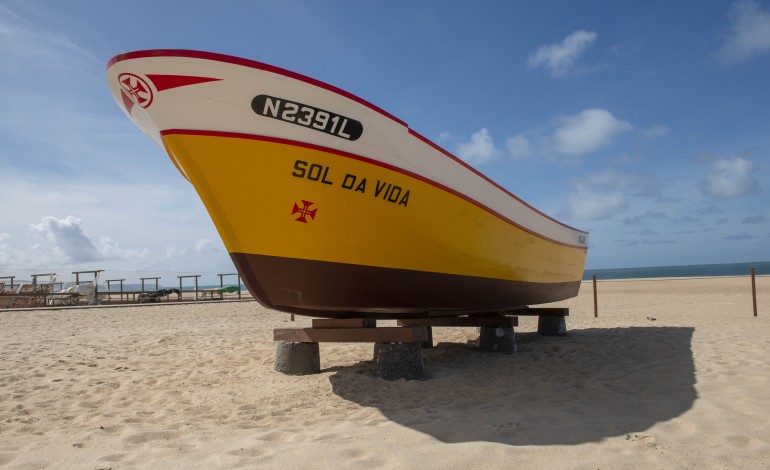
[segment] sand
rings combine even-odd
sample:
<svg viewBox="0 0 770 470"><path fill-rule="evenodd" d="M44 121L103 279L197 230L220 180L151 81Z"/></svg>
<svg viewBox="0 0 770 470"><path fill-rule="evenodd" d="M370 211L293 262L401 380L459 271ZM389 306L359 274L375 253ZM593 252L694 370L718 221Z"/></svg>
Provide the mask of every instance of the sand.
<svg viewBox="0 0 770 470"><path fill-rule="evenodd" d="M273 328L310 325L308 319L266 310L251 302L11 312L0 310L0 467L103 469L150 468L541 468L545 469L696 468L743 469L770 468L770 277L757 277L759 316L753 318L749 278L599 282L599 318L594 318L591 283L584 283L579 297L553 305L570 307L569 337L538 337L535 318L522 318L517 333L519 352L511 355L478 352L475 328L434 328L435 349L423 351L429 380L388 382L372 376L372 344L321 344L321 374L289 377L274 371Z"/></svg>

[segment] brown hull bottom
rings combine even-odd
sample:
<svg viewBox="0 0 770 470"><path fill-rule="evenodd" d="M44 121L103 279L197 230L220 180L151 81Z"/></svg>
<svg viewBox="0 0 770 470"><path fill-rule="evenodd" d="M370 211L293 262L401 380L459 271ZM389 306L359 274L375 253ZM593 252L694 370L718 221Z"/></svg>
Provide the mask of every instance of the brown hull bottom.
<svg viewBox="0 0 770 470"><path fill-rule="evenodd" d="M581 281L544 284L387 268L239 253L230 254L250 293L265 307L307 316L335 318L348 317L390 319L478 314L510 311L525 306L556 301L577 296Z"/></svg>

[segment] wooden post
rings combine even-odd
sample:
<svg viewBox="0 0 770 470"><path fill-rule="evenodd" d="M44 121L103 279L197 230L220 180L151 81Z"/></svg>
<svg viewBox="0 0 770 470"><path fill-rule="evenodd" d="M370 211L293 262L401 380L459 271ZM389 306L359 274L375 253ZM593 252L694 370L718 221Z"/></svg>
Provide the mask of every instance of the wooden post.
<svg viewBox="0 0 770 470"><path fill-rule="evenodd" d="M107 290L107 295L108 301L111 301L111 282L119 282L120 284L120 294L119 292L120 298L120 302L123 302L123 283L126 279L108 279L106 280Z"/></svg>
<svg viewBox="0 0 770 470"><path fill-rule="evenodd" d="M14 280L16 276L0 276L0 280L10 279L10 287L12 291L15 287Z"/></svg>
<svg viewBox="0 0 770 470"><path fill-rule="evenodd" d="M194 278L195 286L195 300L198 301L198 292L199 286L198 279L202 275L199 274L195 275L186 275L176 276L179 278L180 284L179 290L180 292L178 296L178 301L182 301L183 295L183 290L182 282L184 278Z"/></svg>
<svg viewBox="0 0 770 470"><path fill-rule="evenodd" d="M154 280L155 282L155 291L159 290L159 279L162 277L142 277L140 278L141 282L141 289L142 293L145 293L145 281L148 280Z"/></svg>
<svg viewBox="0 0 770 470"><path fill-rule="evenodd" d="M753 313L754 317L757 317L757 307L756 290L755 273L755 269L753 266L751 269L751 277L752 291L753 309Z"/></svg>
<svg viewBox="0 0 770 470"><path fill-rule="evenodd" d="M237 276L238 296L239 299L243 298L242 297L241 288L241 277L239 273L222 273L217 275L220 277L220 286L223 290L224 287L223 278L225 276ZM224 299L224 294L220 292L220 299Z"/></svg>
<svg viewBox="0 0 770 470"><path fill-rule="evenodd" d="M33 285L37 285L37 278L45 276L49 277L49 283L52 284L54 283L56 277L56 273L46 273L44 274L31 274L32 282Z"/></svg>
<svg viewBox="0 0 770 470"><path fill-rule="evenodd" d="M593 285L593 289L594 309L594 314L595 318L598 318L598 310L597 289L597 279L596 274L592 276Z"/></svg>
<svg viewBox="0 0 770 470"><path fill-rule="evenodd" d="M93 281L82 281L85 283L89 282L93 282L94 286L94 305L98 305L98 278L101 272L105 272L102 270L92 270L88 271L84 271L72 272L72 274L75 274L76 280L75 285L81 285L80 276L82 274L89 274L93 275Z"/></svg>

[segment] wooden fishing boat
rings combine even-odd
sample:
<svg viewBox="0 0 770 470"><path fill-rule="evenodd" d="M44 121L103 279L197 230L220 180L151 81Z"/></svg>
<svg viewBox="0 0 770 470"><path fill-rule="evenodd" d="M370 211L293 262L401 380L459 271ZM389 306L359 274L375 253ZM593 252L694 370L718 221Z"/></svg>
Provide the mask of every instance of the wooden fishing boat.
<svg viewBox="0 0 770 470"><path fill-rule="evenodd" d="M546 216L380 108L352 94L311 78L266 64L230 56L187 50L148 50L117 55L108 63L108 84L115 99L130 118L166 151L181 174L195 187L252 295L267 307L310 316L331 317L409 318L430 315L448 316L502 312L530 305L562 300L578 294L587 252L587 234Z"/></svg>

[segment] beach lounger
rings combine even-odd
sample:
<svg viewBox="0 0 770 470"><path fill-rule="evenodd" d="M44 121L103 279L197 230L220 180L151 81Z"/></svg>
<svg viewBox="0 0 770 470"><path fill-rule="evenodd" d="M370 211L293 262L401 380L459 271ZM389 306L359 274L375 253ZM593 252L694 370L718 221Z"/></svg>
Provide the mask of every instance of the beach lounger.
<svg viewBox="0 0 770 470"><path fill-rule="evenodd" d="M11 303L12 299L12 295L14 294L13 289L7 287L5 283L0 283L0 309L5 308Z"/></svg>
<svg viewBox="0 0 770 470"><path fill-rule="evenodd" d="M205 301L206 295L210 296L211 300L215 300L215 295L219 295L218 296L220 300L224 298L224 294L237 293L241 292L239 287L233 286L227 286L223 287L205 289L203 292L203 298Z"/></svg>
<svg viewBox="0 0 770 470"><path fill-rule="evenodd" d="M0 307L5 308L28 308L45 306L47 302L47 296L53 289L54 283L47 283L45 284L22 284L10 291L6 290L2 290L2 299L0 302Z"/></svg>
<svg viewBox="0 0 770 470"><path fill-rule="evenodd" d="M175 293L179 296L181 295L179 289L161 289L156 291L150 292L146 292L139 295L139 303L160 302L162 297L167 297L173 293Z"/></svg>

